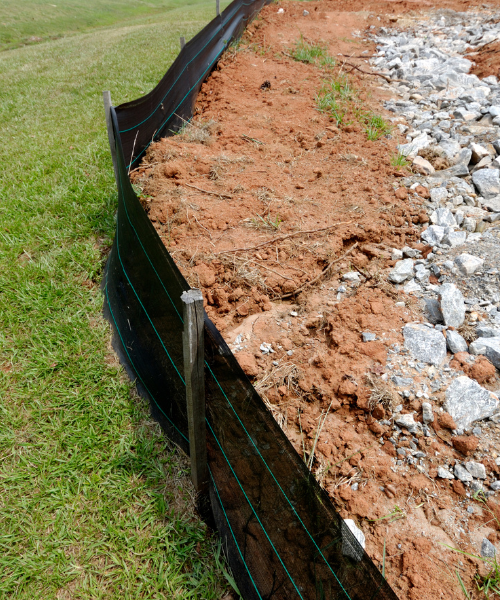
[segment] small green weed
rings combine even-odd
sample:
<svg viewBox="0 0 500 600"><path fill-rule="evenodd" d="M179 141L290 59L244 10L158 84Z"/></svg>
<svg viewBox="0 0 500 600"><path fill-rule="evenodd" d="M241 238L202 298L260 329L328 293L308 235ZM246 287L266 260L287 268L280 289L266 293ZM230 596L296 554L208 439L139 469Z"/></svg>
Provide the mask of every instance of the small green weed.
<svg viewBox="0 0 500 600"><path fill-rule="evenodd" d="M399 507L400 506L395 505L394 509L388 514L384 516L377 519L370 519L371 522L376 522L388 519L388 523L392 523L400 519L406 518L406 514L404 510Z"/></svg>
<svg viewBox="0 0 500 600"><path fill-rule="evenodd" d="M262 228L266 229L277 230L281 227L282 219L277 215L274 219L269 216L263 217L261 215L257 215L256 218L252 218L250 221L251 226L258 228Z"/></svg>
<svg viewBox="0 0 500 600"><path fill-rule="evenodd" d="M309 64L318 64L322 66L327 66L331 67L335 66L336 62L334 58L328 54L328 50L326 46L309 42L301 35L299 40L296 42L295 47L291 49L290 56L299 62L303 62Z"/></svg>
<svg viewBox="0 0 500 600"><path fill-rule="evenodd" d="M338 126L344 124L346 115L351 107L351 104L356 101L357 95L354 88L346 75L341 75L325 82L316 97L316 104L319 111L327 114L336 120Z"/></svg>
<svg viewBox="0 0 500 600"><path fill-rule="evenodd" d="M404 154L398 153L398 154L391 157L390 164L398 170L402 168L409 167L410 163L407 158Z"/></svg>
<svg viewBox="0 0 500 600"><path fill-rule="evenodd" d="M440 544L453 551L469 557L481 560L486 564L490 566L490 570L486 576L482 576L478 574L475 575L475 579L478 590L484 592L485 598L489 600L489 598L497 598L500 594L500 566L498 563L496 558L486 558L466 552L445 544ZM470 597L460 576L457 570L458 579L466 598L470 598ZM493 593L493 597L489 595Z"/></svg>
<svg viewBox="0 0 500 600"><path fill-rule="evenodd" d="M362 118L365 123L365 131L367 135L368 140L375 141L386 135L390 133L391 129L390 125L381 116L370 113Z"/></svg>

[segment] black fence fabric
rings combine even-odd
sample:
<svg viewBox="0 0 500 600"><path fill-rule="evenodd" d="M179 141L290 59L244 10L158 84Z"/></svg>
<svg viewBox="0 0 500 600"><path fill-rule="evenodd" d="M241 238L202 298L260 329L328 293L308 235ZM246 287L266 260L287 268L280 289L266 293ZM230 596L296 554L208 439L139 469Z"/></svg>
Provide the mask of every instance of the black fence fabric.
<svg viewBox="0 0 500 600"><path fill-rule="evenodd" d="M332 599L395 600L395 594L354 537L277 424L246 377L217 329L205 315L205 366L207 421L207 449L210 478L209 493L212 512L241 595L248 600ZM109 257L104 278L105 313L116 333L117 349L123 362L144 396L149 399L152 411L171 439L189 453L188 429L183 365L181 293L190 288L149 221L128 179L129 164L139 161L150 142L176 126L179 116L190 119L195 98L202 82L228 44L241 32L250 18L265 3L261 0L246 3L236 0L186 46L155 90L143 98L111 110L117 160L117 180L119 200L115 241Z"/></svg>

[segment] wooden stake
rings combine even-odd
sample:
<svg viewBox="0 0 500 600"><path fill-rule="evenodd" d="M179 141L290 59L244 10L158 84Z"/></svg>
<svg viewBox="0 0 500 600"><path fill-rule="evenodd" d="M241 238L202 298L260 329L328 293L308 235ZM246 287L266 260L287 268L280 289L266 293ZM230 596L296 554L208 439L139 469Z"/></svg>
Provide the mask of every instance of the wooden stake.
<svg viewBox="0 0 500 600"><path fill-rule="evenodd" d="M112 106L111 96L109 91L103 91L103 99L105 112L105 116L109 142L111 155L114 169L115 177L115 181L119 190L119 185L118 170L116 154L116 145L112 123L111 114L110 110Z"/></svg>
<svg viewBox="0 0 500 600"><path fill-rule="evenodd" d="M186 43L185 41L185 37L183 36L181 36L180 39L180 46L181 50L185 47Z"/></svg>
<svg viewBox="0 0 500 600"><path fill-rule="evenodd" d="M216 0L216 16L220 16L220 0Z"/></svg>
<svg viewBox="0 0 500 600"><path fill-rule="evenodd" d="M192 481L197 492L202 492L206 490L208 483L208 476L206 446L205 411L204 355L204 320L203 297L200 289L192 289L182 293L181 299L184 305L183 315L184 319L183 344L184 364L184 376L186 387L186 392Z"/></svg>

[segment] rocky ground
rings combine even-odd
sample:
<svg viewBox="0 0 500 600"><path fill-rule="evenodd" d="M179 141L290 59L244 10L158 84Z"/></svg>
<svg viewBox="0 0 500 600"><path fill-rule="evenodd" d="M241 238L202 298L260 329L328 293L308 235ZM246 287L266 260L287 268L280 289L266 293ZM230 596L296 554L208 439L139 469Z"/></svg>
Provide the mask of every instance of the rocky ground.
<svg viewBox="0 0 500 600"><path fill-rule="evenodd" d="M141 167L130 175L141 189L146 212L190 283L203 289L206 308L278 422L350 525L364 538L367 552L381 568L401 599L465 598L483 598L476 583L489 572L500 542L500 158L500 87L496 78L499 66L500 11L466 2L443 2L444 10L417 13L426 3L322 2L272 4L248 30L241 44L228 53L203 87L195 109L195 121L178 136L154 143ZM322 109L328 92L336 102ZM317 47L316 57L297 54Z"/></svg>

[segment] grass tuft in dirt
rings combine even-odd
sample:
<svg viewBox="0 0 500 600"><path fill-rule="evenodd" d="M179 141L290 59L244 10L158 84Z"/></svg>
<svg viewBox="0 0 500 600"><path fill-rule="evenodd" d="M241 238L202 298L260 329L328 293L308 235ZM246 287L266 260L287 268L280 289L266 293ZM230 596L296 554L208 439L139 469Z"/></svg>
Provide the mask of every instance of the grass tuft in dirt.
<svg viewBox="0 0 500 600"><path fill-rule="evenodd" d="M375 141L386 135L387 135L391 132L391 128L388 122L380 116L370 113L366 115L361 117L360 120L364 123L365 131L367 135L367 139L371 141Z"/></svg>
<svg viewBox="0 0 500 600"><path fill-rule="evenodd" d="M371 391L369 403L370 409L373 410L378 403L392 410L400 402L400 398L397 392L391 384L382 380L380 377L376 377L369 372L366 376L366 382Z"/></svg>
<svg viewBox="0 0 500 600"><path fill-rule="evenodd" d="M390 162L391 166L395 167L397 170L405 168L410 167L411 164L407 157L403 154L399 153L392 156Z"/></svg>
<svg viewBox="0 0 500 600"><path fill-rule="evenodd" d="M178 132L177 135L184 141L191 143L201 143L207 145L211 143L213 135L217 133L219 126L216 120L211 119L205 122L201 121L186 121Z"/></svg>
<svg viewBox="0 0 500 600"><path fill-rule="evenodd" d="M327 46L318 43L310 42L301 35L289 53L291 57L297 61L309 64L316 64L321 66L334 67L336 63L335 59L329 55Z"/></svg>

